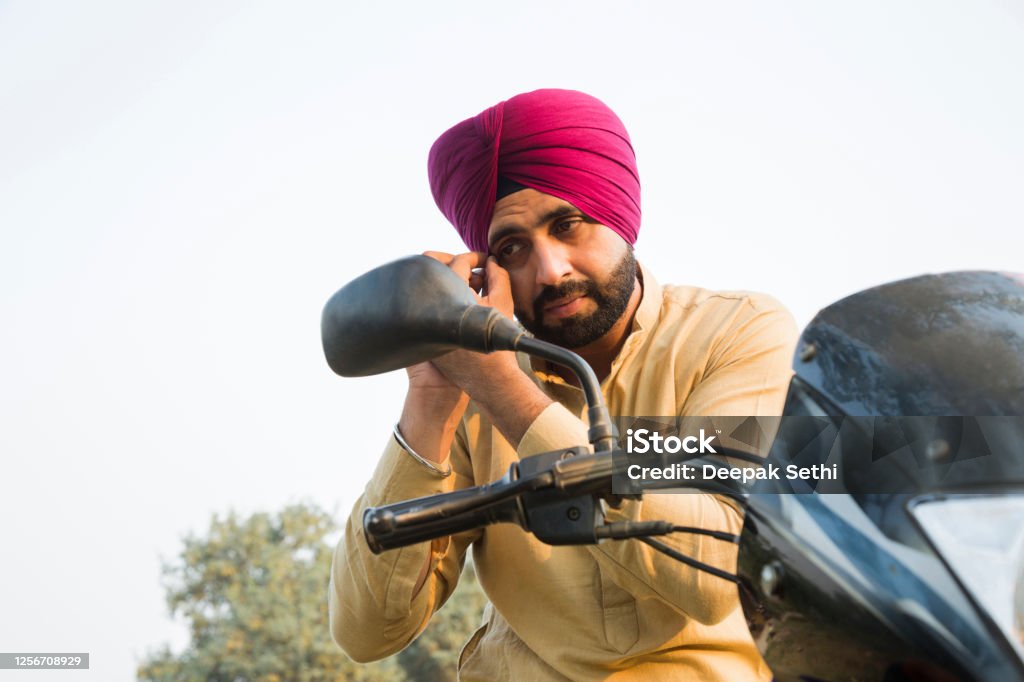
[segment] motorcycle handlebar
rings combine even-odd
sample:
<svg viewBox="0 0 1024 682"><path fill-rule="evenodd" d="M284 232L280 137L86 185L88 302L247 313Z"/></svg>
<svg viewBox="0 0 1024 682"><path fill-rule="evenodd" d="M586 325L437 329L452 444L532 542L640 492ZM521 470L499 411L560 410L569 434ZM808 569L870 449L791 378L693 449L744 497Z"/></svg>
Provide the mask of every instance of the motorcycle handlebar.
<svg viewBox="0 0 1024 682"><path fill-rule="evenodd" d="M540 472L524 479L518 476L518 464L513 464L503 478L489 484L367 509L363 513L363 528L368 544L374 553L438 538L494 523L511 522L523 526L525 522L517 497L526 492L549 486L553 478L550 472Z"/></svg>
<svg viewBox="0 0 1024 682"><path fill-rule="evenodd" d="M367 543L374 553L418 543L496 523L509 522L530 530L529 517L538 504L550 504L552 500L575 498L581 496L608 497L612 495L612 480L615 473L621 474L626 461L614 456L622 452L585 454L583 449L578 448L529 457L512 464L504 477L488 484L367 509L363 513L363 528ZM695 481L691 486L712 493L735 495L742 491L722 482ZM729 451L720 454L753 459L750 455Z"/></svg>

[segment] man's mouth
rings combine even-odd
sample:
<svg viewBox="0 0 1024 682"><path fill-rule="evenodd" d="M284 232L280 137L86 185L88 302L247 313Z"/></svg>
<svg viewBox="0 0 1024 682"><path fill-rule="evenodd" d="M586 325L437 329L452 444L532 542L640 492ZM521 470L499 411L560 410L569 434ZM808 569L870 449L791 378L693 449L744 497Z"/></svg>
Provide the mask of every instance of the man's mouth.
<svg viewBox="0 0 1024 682"><path fill-rule="evenodd" d="M544 306L544 314L556 319L560 319L574 315L582 309L585 297L583 294L576 294L565 298L554 301Z"/></svg>

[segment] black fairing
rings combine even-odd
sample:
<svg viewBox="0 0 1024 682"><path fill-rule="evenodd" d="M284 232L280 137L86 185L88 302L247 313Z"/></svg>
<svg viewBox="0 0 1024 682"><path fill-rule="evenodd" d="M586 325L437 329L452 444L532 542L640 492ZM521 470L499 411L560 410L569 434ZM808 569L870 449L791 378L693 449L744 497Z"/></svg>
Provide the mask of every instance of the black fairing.
<svg viewBox="0 0 1024 682"><path fill-rule="evenodd" d="M1024 281L1017 276L988 272L961 272L917 277L866 290L841 300L820 311L802 334L793 369L801 380L846 415L908 416L913 415L1024 415Z"/></svg>
<svg viewBox="0 0 1024 682"><path fill-rule="evenodd" d="M967 492L1024 493L1024 361L1024 280L1020 276L987 272L963 272L918 277L873 288L844 299L822 310L805 330L798 345L784 419L768 459L777 465L838 464L840 480L818 488L768 481L753 489L741 543L738 570L743 583L741 593L753 636L777 680L1024 680L1024 665L1013 646L963 588L907 511L916 501Z"/></svg>

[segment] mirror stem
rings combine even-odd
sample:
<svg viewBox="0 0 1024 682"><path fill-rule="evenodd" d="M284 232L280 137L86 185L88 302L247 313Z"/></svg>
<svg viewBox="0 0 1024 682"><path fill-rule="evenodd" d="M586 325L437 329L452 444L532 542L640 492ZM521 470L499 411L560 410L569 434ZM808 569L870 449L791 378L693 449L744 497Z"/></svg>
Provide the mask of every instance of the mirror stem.
<svg viewBox="0 0 1024 682"><path fill-rule="evenodd" d="M515 349L550 361L565 367L572 371L579 380L585 396L588 407L588 420L589 424L588 437L596 452L610 452L616 447L617 435L604 401L599 382L592 368L579 355L559 346L530 337L523 334L515 341Z"/></svg>

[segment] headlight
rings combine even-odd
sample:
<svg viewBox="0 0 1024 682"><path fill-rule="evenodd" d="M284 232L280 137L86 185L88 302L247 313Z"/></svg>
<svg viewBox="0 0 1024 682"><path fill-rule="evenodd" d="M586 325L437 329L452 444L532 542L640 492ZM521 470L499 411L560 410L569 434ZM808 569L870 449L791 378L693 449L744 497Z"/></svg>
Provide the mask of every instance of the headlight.
<svg viewBox="0 0 1024 682"><path fill-rule="evenodd" d="M912 512L929 539L974 599L1004 632L1011 643L1016 646L1019 655L1024 659L1024 494L983 495L973 494L922 501L913 507Z"/></svg>

